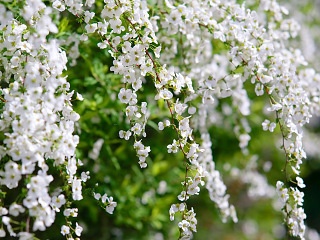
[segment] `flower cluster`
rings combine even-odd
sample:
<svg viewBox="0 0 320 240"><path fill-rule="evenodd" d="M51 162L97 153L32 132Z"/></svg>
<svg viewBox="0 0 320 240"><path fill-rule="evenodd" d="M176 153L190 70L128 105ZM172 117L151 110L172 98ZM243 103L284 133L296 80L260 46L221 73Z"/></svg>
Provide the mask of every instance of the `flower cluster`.
<svg viewBox="0 0 320 240"><path fill-rule="evenodd" d="M282 203L282 207L285 214L285 220L288 225L289 229L291 235L299 237L301 239L305 239L304 236L306 228L304 221L306 219L306 215L302 206L303 202L304 193L297 188L292 187L288 188L284 187L284 183L278 180L277 185L277 191ZM304 188L305 186L302 179L300 177L296 177L297 184L300 188Z"/></svg>
<svg viewBox="0 0 320 240"><path fill-rule="evenodd" d="M183 216L183 220L178 223L178 227L180 228L180 238L183 239L188 239L192 237L193 236L193 232L196 232L196 228L197 222L196 215L192 207L189 211L186 208L185 202L180 204L175 204L171 205L169 212L170 216L170 220L174 220L174 216L176 212L181 212Z"/></svg>
<svg viewBox="0 0 320 240"><path fill-rule="evenodd" d="M269 19L267 27L262 26L258 13L242 6L229 3L222 3L218 4L211 1L207 1L203 3L190 1L175 6L166 1L167 13L163 19L162 25L165 30L159 39L168 39L168 35L172 36L171 43L163 47L163 53L166 57L165 62L170 62L176 57L172 53L176 54L188 48L188 53L183 56L185 66L182 70L182 75L187 75L196 82L198 89L185 102L195 99L197 94L202 99L202 103L199 107L199 116L198 125L200 129L206 129L217 120L217 112L213 109L219 105L214 103L229 96L232 100L231 109L238 114L238 125L234 127L235 133L240 142L239 147L245 150L251 137L249 136L250 128L246 118L250 113L250 103L243 83L249 79L254 86L257 97L266 94L271 102L271 107L267 108L269 112L274 112L283 137L283 146L286 157L286 166L290 166L293 172L298 175L301 163L306 156L302 146L302 126L308 122L312 114L319 113L318 100L313 97L315 92L319 93L319 88L315 86L318 81L316 77L306 79L307 74L316 75L314 71L306 69L300 70L306 63L299 49L286 50L285 41L296 36L300 26L293 20L283 18L287 11L274 1L262 1L259 11L271 12L273 17ZM216 54L209 38L219 40L225 43L230 53L227 57ZM276 124L267 119L262 124L264 130L274 131ZM185 37L180 50L173 42L177 33ZM203 41L202 36L206 36L207 41ZM229 111L225 111L225 115L230 115ZM192 29L191 33L185 29ZM295 235L295 231L290 231ZM289 228L293 225L289 224Z"/></svg>
<svg viewBox="0 0 320 240"><path fill-rule="evenodd" d="M163 8L162 15L149 17L148 5L143 1L110 1L105 4L100 17L103 21L93 21L95 13L74 8L66 3L66 8L77 15L81 14L86 24L83 39L97 32L103 40L98 45L100 49L108 48L114 60L110 70L122 76L124 87L120 89L118 96L119 101L127 105L125 112L131 126L129 130L119 132L119 137L128 140L133 136L135 141L134 146L142 168L147 167L146 159L151 149L142 143L141 137L146 137L145 129L149 114L146 101L139 104L139 92L143 91L143 84L151 78L155 89L155 100L166 102L172 121L159 122L159 130L171 127L179 136L167 147L169 153L182 152L186 159L186 176L182 182L183 190L178 198L184 205L191 195L199 194L201 185L206 185L212 200L216 202L222 212L223 219L230 215L237 222L234 207L227 202L226 188L211 158L210 139L206 129L213 124L217 124L217 120L230 115L230 110L236 113L234 131L239 141L239 146L244 153L248 152L247 147L251 138L249 134L251 130L247 119L250 114L250 103L245 83L249 79L253 85L257 96L267 95L272 105L266 110L273 112L282 133L286 161L295 174L299 174L300 165L305 155L301 142L302 136L301 128L318 109L317 104L312 97L317 94L308 87L316 83L314 79L307 87L304 83L305 76L300 68L306 64L299 50L289 50L285 48L285 41L296 36L300 26L294 21L283 17L288 12L274 1L262 1L258 11L272 13L267 26L263 26L257 12L246 9L245 5L239 5L229 2L219 4L212 1L186 1L182 4L173 4L167 1L157 7ZM213 50L212 41L224 42L229 54L221 55ZM267 119L262 123L263 130L274 131L277 124ZM199 129L203 136L204 148L200 147L192 134ZM231 105L225 104L221 115L216 111L217 105L226 98L231 98ZM187 175L190 169L196 172L193 177ZM61 11L62 2L54 6ZM178 42L177 33L182 37L183 42ZM184 221L186 215L182 214ZM182 58L180 62L177 56ZM191 127L191 121L195 127ZM192 107L196 104L197 108Z"/></svg>
<svg viewBox="0 0 320 240"><path fill-rule="evenodd" d="M97 47L102 51L106 51L112 58L111 73L120 77L117 99L122 105L127 128L119 131L119 137L132 142L141 168L146 168L152 147L145 145L143 139L147 137L147 126L152 115L151 106L165 106L166 112L164 119L158 120L158 131L171 130L175 136L167 146L167 152L173 154L180 152L183 156L184 177L181 181L182 189L178 197L179 203L173 203L168 211L172 221L178 212L182 217L178 225L181 239L190 239L196 230L197 221L194 209L187 204L191 196L199 195L203 186L208 190L210 198L218 207L223 223L230 217L234 222L238 221L234 205L230 204L226 185L213 160L210 127L223 126L233 131L243 155L248 156L251 137L250 115L253 101L248 97L266 99L271 103L265 105L266 115L259 124L263 130L276 133L279 127L285 157L284 172L288 183L294 178L298 187L304 187L303 180L299 177L301 164L306 157L302 142L304 126L314 114L319 114L320 76L315 70L309 68L300 50L286 47L289 41L297 36L300 28L297 22L287 17L288 11L274 0L260 0L255 10L248 9L245 4L239 5L233 0L219 2L214 0L173 2L168 0L153 2L142 0L104 0L95 5L95 0L52 0L50 7L40 0L28 0L21 4L22 11L18 13L10 11L0 3L0 32L2 36L0 43L0 76L3 81L0 128L4 135L3 145L0 149L2 167L0 171L0 184L10 190L21 186L24 190L16 202L1 207L2 222L11 236L26 237L30 235L29 223L17 234L12 226L13 220L24 213L33 218L32 231L43 231L54 223L56 214L64 208L63 213L67 221L61 228L61 234L71 240L73 233L80 238L83 228L76 222L74 228L69 218L78 216L78 208L71 208L72 202L83 199L82 189L91 174L87 171L77 174L78 168L84 164L75 156L75 150L80 138L74 132L75 124L79 119L79 115L73 111L71 101L74 94L64 74L69 57L71 66L75 66L80 53L78 47L92 38L98 38ZM303 194L295 187L286 188L284 183L278 181L277 190L283 204L283 211L290 234L304 239L306 217L302 208ZM81 27L62 40L53 35L60 31L56 24L65 10L76 17ZM94 192L94 197L107 212L112 214L117 204L112 197ZM256 178L262 186L269 186L264 178L252 171L244 170L243 182L249 182L251 178ZM104 140L99 138L89 153L90 159L97 160ZM53 170L58 170L65 185L54 188ZM259 185L251 186L250 196L268 195L268 191L258 192ZM82 96L76 93L75 100L83 100ZM151 88L151 98L144 93ZM0 234L5 236L6 232L0 228ZM60 47L65 45L66 53ZM100 7L102 11L94 11Z"/></svg>
<svg viewBox="0 0 320 240"><path fill-rule="evenodd" d="M94 198L99 201L100 199L103 206L104 209L105 207L105 211L109 213L109 214L113 214L113 212L115 208L117 205L117 204L114 200L113 202L113 197L108 197L107 194L105 194L101 196L101 194L99 193L94 193Z"/></svg>
<svg viewBox="0 0 320 240"><path fill-rule="evenodd" d="M1 68L2 80L5 84L2 90L4 104L1 115L0 128L5 136L1 150L1 161L4 167L0 172L0 179L1 185L7 188L5 192L18 187L23 189L15 201L7 206L2 206L2 222L11 236L18 236L22 239L32 238L29 227L34 231L43 231L54 223L56 214L69 200L68 192L63 192L62 185L53 191L51 186L54 182L51 166L61 170L62 174L69 180L64 183L71 189L72 200L82 200L82 180L76 178L76 173L79 162L75 158L75 149L79 141L79 137L73 134L75 122L79 119L79 115L73 111L71 101L73 93L69 91L69 84L62 74L66 68L67 60L66 53L62 51L56 39L47 40L50 33L57 33L58 29L51 19L52 9L48 7L41 1L27 1L22 7L20 21L13 17L13 13L7 10L4 5L0 5L1 13L1 28L2 40L0 45L1 57ZM15 219L26 214L33 219L32 223L22 224L20 232L15 232L17 222ZM79 236L81 231L75 233Z"/></svg>

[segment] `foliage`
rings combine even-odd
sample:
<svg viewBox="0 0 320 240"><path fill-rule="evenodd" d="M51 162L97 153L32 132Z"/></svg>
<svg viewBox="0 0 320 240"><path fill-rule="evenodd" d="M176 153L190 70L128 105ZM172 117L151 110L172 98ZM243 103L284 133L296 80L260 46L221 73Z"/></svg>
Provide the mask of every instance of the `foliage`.
<svg viewBox="0 0 320 240"><path fill-rule="evenodd" d="M288 15L288 11L274 0L252 1L188 1L62 0L27 0L23 1L0 1L0 31L2 38L0 42L1 112L0 182L1 238L18 237L22 239L94 239L228 239L282 239L286 238L317 239L318 235L305 225L303 178L320 166L312 167L306 160L305 148L311 148L308 142L317 130L311 126L305 127L313 115L319 115L320 76L305 60L300 49L299 24ZM310 4L306 3L302 11L310 12Z"/></svg>

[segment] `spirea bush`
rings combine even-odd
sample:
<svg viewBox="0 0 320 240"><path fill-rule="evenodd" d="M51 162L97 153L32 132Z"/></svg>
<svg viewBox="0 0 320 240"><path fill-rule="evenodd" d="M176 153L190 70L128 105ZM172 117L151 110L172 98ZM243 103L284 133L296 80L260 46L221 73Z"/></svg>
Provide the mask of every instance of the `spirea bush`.
<svg viewBox="0 0 320 240"><path fill-rule="evenodd" d="M303 170L307 156L305 148L313 128L306 126L312 117L319 115L320 76L306 60L301 49L305 39L299 36L302 24L292 18L287 9L274 0L247 1L192 0L182 1L160 0L156 1L130 0L53 0L49 1L33 0L0 1L0 74L1 78L0 117L1 140L0 155L0 213L1 217L0 236L6 239L13 237L21 239L88 239L192 239L280 239L294 237L301 239L319 239L317 233L306 228L304 207L303 176L311 169Z"/></svg>

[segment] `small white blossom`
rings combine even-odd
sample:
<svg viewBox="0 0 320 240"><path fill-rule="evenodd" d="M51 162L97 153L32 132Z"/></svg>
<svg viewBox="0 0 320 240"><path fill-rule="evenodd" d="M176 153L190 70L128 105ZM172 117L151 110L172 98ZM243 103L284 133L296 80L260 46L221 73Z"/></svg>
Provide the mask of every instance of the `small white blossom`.
<svg viewBox="0 0 320 240"><path fill-rule="evenodd" d="M117 206L117 202L113 201L113 197L109 197L108 202L108 206L107 204L106 210L109 214L113 214L113 212L116 206Z"/></svg>
<svg viewBox="0 0 320 240"><path fill-rule="evenodd" d="M87 33L91 34L89 33L94 33L97 29L98 28L97 23L92 23L94 24L88 24L85 26L85 30L87 31Z"/></svg>
<svg viewBox="0 0 320 240"><path fill-rule="evenodd" d="M300 188L305 188L306 186L304 183L303 179L302 178L297 176L296 178L297 184Z"/></svg>
<svg viewBox="0 0 320 240"><path fill-rule="evenodd" d="M273 122L270 122L267 118L262 124L263 129L264 131L268 131L269 130L271 132L273 132L276 126L277 125Z"/></svg>
<svg viewBox="0 0 320 240"><path fill-rule="evenodd" d="M70 228L68 226L64 225L61 227L61 234L64 236L69 234L70 232Z"/></svg>
<svg viewBox="0 0 320 240"><path fill-rule="evenodd" d="M75 234L80 237L83 230L83 228L76 222Z"/></svg>
<svg viewBox="0 0 320 240"><path fill-rule="evenodd" d="M57 0L53 2L52 7L62 12L63 11L65 10L65 6L61 1Z"/></svg>
<svg viewBox="0 0 320 240"><path fill-rule="evenodd" d="M165 89L161 89L159 93L159 97L162 99L167 100L172 98L173 96L173 95L169 90Z"/></svg>
<svg viewBox="0 0 320 240"><path fill-rule="evenodd" d="M164 123L163 122L159 122L158 124L158 128L161 132L164 128Z"/></svg>
<svg viewBox="0 0 320 240"><path fill-rule="evenodd" d="M82 95L80 93L76 93L76 99L80 101L83 101L84 99Z"/></svg>

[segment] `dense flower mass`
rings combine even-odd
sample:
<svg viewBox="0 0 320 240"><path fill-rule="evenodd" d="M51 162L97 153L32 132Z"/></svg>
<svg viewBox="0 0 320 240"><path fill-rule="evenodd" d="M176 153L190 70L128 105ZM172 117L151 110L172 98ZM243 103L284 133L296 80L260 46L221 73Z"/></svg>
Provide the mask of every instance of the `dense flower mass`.
<svg viewBox="0 0 320 240"><path fill-rule="evenodd" d="M108 214L113 214L119 204L104 188L102 196L96 189L85 188L96 178L89 173L90 162L95 161L95 173L102 169L98 162L100 153L111 152L112 140L101 137L93 143L87 159L78 160L76 148L81 145L79 123L79 114L74 111L73 104L74 100L86 101L69 82L73 72L80 72L77 66L79 57L86 59L86 44L94 42L98 50L107 54L111 60L107 76L112 76L106 82L90 67L95 80L104 86L116 82L107 101L112 100L122 108L121 114L106 108L104 115L116 115L119 122L123 120L123 124L115 126L119 138L132 144L140 169L153 165L153 147L149 141L154 137L151 127L164 134L171 132L169 143L157 143L173 159L182 159L178 164L184 171L176 176L181 183L176 199L170 202L168 218L172 221L177 220L178 239L190 239L197 230L197 213L190 201L202 193L203 187L208 190L210 200L216 204L223 222L230 218L233 222L238 223L237 207L230 203L230 197L223 175L215 165L213 147L216 140L212 127L224 128L236 138L242 155L256 163L257 156L250 152L250 141L254 140L252 117L254 109L259 109L261 117L254 120L260 130L276 134L281 138L283 177L273 186L269 185L267 179L249 164L241 171L233 167L231 176L249 186L248 195L251 199L279 197L289 235L305 239L304 193L298 189L306 187L300 175L301 166L306 158L303 142L304 125L308 123L312 116L320 114L320 75L308 65L300 49L291 47L291 40L299 35L300 25L288 16L288 11L274 0L257 1L251 8L245 4L240 5L235 1L217 1L213 0L197 1L91 0L54 0L50 1L28 0L11 2L3 1L0 5L0 42L1 112L0 127L2 134L0 152L1 165L0 174L1 192L0 197L1 237L9 236L30 239L38 231L45 231L56 222L56 215L61 214L66 221L59 226L61 235L68 239L79 238L85 229L77 219L79 213L76 202L91 196ZM113 164L120 170L119 163L112 157ZM121 151L120 147L114 150L114 155ZM113 182L105 176L104 183ZM93 98L100 99L99 94L94 94ZM69 23L69 19L75 19L76 23ZM86 105L95 110L96 105ZM94 123L102 120L92 118ZM148 191L150 199L154 192ZM164 189L157 194L166 194ZM254 104L260 100L260 107ZM26 224L20 224L22 218Z"/></svg>

